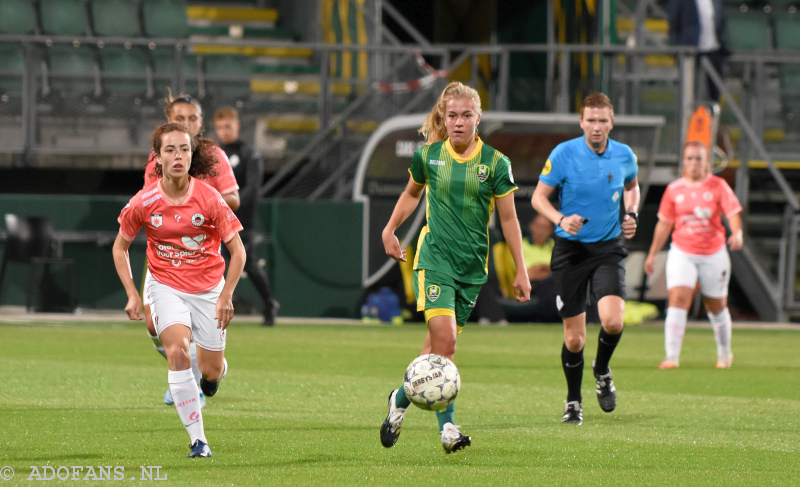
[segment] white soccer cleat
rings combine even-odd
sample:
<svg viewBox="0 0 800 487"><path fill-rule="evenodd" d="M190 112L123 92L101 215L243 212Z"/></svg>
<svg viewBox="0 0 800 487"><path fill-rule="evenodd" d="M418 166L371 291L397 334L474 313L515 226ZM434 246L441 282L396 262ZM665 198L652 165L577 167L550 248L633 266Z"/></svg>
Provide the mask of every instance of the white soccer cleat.
<svg viewBox="0 0 800 487"><path fill-rule="evenodd" d="M389 408L389 412L380 429L380 436L381 442L384 447L389 448L395 445L399 437L406 409L397 407L396 402L397 389L391 392L388 401Z"/></svg>
<svg viewBox="0 0 800 487"><path fill-rule="evenodd" d="M443 430L441 432L441 437L442 445L446 453L449 454L471 445L471 437L463 434L459 431L458 426L448 422L444 426Z"/></svg>

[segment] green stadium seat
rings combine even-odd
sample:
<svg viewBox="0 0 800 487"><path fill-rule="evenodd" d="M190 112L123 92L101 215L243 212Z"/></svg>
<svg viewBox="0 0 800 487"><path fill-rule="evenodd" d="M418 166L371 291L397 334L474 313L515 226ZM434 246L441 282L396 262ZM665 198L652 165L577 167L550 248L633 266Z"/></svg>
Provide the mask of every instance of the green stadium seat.
<svg viewBox="0 0 800 487"><path fill-rule="evenodd" d="M144 31L147 36L154 37L175 38L188 36L189 29L186 11L187 7L187 0L142 0L142 16Z"/></svg>
<svg viewBox="0 0 800 487"><path fill-rule="evenodd" d="M204 58L206 78L205 86L206 92L212 95L217 96L233 98L240 98L250 95L250 60L249 56L239 55L206 55ZM243 81L219 80L213 80L213 75L241 76Z"/></svg>
<svg viewBox="0 0 800 487"><path fill-rule="evenodd" d="M139 16L136 2L129 0L92 0L91 5L91 9L94 31L96 35L104 36L127 37L139 36L139 24L138 20Z"/></svg>
<svg viewBox="0 0 800 487"><path fill-rule="evenodd" d="M24 62L25 54L23 46L19 44L8 44L6 45L0 45L0 71L6 72L0 76L0 93L4 93L9 91L22 93L22 78L24 71Z"/></svg>
<svg viewBox="0 0 800 487"><path fill-rule="evenodd" d="M782 17L775 20L775 47L778 49L800 49L800 20L796 20L793 18Z"/></svg>
<svg viewBox="0 0 800 487"><path fill-rule="evenodd" d="M175 51L171 48L159 48L150 51L152 61L153 73L159 76L154 79L154 90L159 97L168 95L167 87L170 87L173 72ZM189 93L196 94L197 88L198 62L197 55L184 51L182 56L181 71L183 77Z"/></svg>
<svg viewBox="0 0 800 487"><path fill-rule="evenodd" d="M95 59L93 49L85 46L78 47L58 45L46 49L50 73L50 86L65 95L82 95L92 92L95 88L93 75L95 67ZM71 75L87 75L82 77L66 76L59 76L60 74Z"/></svg>
<svg viewBox="0 0 800 487"><path fill-rule="evenodd" d="M766 49L772 49L772 43L768 17L760 12L747 12L728 15L727 20L727 36L731 50Z"/></svg>
<svg viewBox="0 0 800 487"><path fill-rule="evenodd" d="M40 11L42 28L45 34L82 36L87 34L87 13L84 0L40 0Z"/></svg>
<svg viewBox="0 0 800 487"><path fill-rule="evenodd" d="M109 92L117 94L134 94L145 93L147 86L144 76L147 65L147 58L144 51L135 48L127 49L119 47L107 47L100 50L100 62L103 73L138 75L138 78L123 79L117 78L103 78L103 85Z"/></svg>
<svg viewBox="0 0 800 487"><path fill-rule="evenodd" d="M7 34L29 34L34 32L36 21L36 14L32 0L0 0L0 33Z"/></svg>

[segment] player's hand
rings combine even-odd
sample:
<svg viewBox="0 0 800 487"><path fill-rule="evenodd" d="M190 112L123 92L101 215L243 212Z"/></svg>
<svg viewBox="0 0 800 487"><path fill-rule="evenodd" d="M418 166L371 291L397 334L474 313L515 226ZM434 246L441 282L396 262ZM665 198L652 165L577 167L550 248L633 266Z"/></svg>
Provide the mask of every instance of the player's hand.
<svg viewBox="0 0 800 487"><path fill-rule="evenodd" d="M393 231L390 231L387 227L382 234L382 238L386 254L393 259L399 261L406 262L406 250L401 248L398 240Z"/></svg>
<svg viewBox="0 0 800 487"><path fill-rule="evenodd" d="M575 214L564 218L559 225L563 230L572 235L575 235L579 232L583 225L582 220L582 216Z"/></svg>
<svg viewBox="0 0 800 487"><path fill-rule="evenodd" d="M215 308L215 314L214 318L218 321L217 329L226 329L229 323L232 319L234 315L234 309L231 296L221 293Z"/></svg>
<svg viewBox="0 0 800 487"><path fill-rule="evenodd" d="M137 294L130 297L124 309L128 316L130 320L141 321L145 319L141 314L142 308L143 307L141 299L138 294Z"/></svg>
<svg viewBox="0 0 800 487"><path fill-rule="evenodd" d="M732 233L727 242L731 251L736 251L740 250L743 246L743 235L741 229L739 231Z"/></svg>
<svg viewBox="0 0 800 487"><path fill-rule="evenodd" d="M655 255L648 255L644 264L644 270L645 272L648 276L653 274L654 272L654 268L656 257Z"/></svg>
<svg viewBox="0 0 800 487"><path fill-rule="evenodd" d="M622 225L621 223L623 233L625 238L629 239L633 238L636 232L637 226L636 220L629 215L625 214L623 218Z"/></svg>
<svg viewBox="0 0 800 487"><path fill-rule="evenodd" d="M527 271L523 270L522 272L517 272L513 284L514 292L516 300L521 303L526 302L530 300L531 286L530 282L527 275Z"/></svg>

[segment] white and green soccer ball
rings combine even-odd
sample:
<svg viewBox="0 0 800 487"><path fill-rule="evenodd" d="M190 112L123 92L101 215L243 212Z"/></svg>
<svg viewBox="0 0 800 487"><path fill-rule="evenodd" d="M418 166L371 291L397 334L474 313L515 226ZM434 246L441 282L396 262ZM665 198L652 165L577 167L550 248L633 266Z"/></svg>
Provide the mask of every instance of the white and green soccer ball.
<svg viewBox="0 0 800 487"><path fill-rule="evenodd" d="M442 410L454 401L460 389L461 383L460 375L455 365L447 358L434 354L418 356L408 367L405 373L403 387L407 398L418 407L425 410Z"/></svg>

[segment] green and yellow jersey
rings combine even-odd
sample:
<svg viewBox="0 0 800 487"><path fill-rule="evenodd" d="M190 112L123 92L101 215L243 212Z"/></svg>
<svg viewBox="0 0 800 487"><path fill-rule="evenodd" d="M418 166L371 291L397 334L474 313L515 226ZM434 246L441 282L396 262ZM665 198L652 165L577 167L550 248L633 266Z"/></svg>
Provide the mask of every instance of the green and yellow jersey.
<svg viewBox="0 0 800 487"><path fill-rule="evenodd" d="M514 182L509 159L500 152L485 144L478 137L476 147L466 159L458 156L448 140L424 146L414 154L409 172L415 183L426 186L427 204L426 212L427 224L421 231L414 263L414 269L425 269L443 273L460 282L472 284L482 284L486 282L489 245L488 227L490 215L494 208L496 198L505 196L518 189Z"/></svg>

